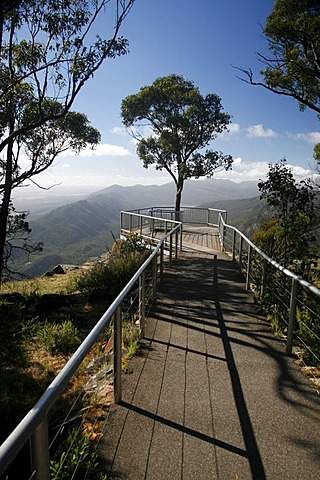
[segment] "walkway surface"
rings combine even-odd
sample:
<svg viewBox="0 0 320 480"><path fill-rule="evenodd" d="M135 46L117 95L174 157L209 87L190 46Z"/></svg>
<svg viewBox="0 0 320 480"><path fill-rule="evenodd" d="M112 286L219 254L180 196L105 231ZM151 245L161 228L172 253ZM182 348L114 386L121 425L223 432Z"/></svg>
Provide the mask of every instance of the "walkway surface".
<svg viewBox="0 0 320 480"><path fill-rule="evenodd" d="M246 291L243 279L226 255L218 251L218 285L213 286L213 254L205 247L201 252L185 252L166 273L155 304L148 319L141 354L130 362L132 373L125 375L123 386L123 400L121 404L112 406L104 435L101 442L101 452L112 478L139 480L209 479L230 480L283 480L320 480L320 418L319 397L291 358L286 357L283 341L272 336L267 321L256 311L251 294Z"/></svg>

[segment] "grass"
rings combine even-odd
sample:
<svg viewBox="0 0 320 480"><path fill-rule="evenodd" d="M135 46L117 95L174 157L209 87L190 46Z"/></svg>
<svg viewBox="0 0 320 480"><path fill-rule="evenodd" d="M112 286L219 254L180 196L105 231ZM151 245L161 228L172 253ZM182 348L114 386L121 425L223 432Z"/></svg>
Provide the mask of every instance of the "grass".
<svg viewBox="0 0 320 480"><path fill-rule="evenodd" d="M40 278L15 282L5 282L0 289L0 340L1 344L0 357L0 414L2 421L1 443L39 398L48 386L61 370L74 351L96 324L113 299L109 296L90 294L90 281L95 289L97 281L92 274L94 267L90 273L77 270L60 275L45 276ZM93 347L72 378L68 387L54 403L49 413L49 424L59 426L72 404L76 410L81 411L89 397L83 390L89 376L93 374L91 367L89 375L88 366L93 360L105 356L105 348L112 333L110 326L102 335L98 343ZM108 268L103 268L104 289L112 286L115 293L124 286L146 256L134 246L138 253L124 251L124 259L118 251ZM138 327L130 322L125 322L123 326L124 371L127 371L129 359L139 351ZM89 289L78 290L83 278L89 278ZM89 405L90 411L98 407L105 408L98 397L96 401ZM51 468L58 469L61 457L57 456ZM67 475L60 478L68 478L69 473L63 472ZM95 392L90 392L93 401ZM100 272L101 267L97 266L96 271ZM93 366L99 371L100 366ZM98 479L106 477L97 475ZM77 451L82 449L81 444ZM46 296L48 303L44 302Z"/></svg>
<svg viewBox="0 0 320 480"><path fill-rule="evenodd" d="M12 282L5 282L0 287L0 294L7 294L18 293L28 298L35 295L56 294L66 295L74 293L77 291L76 281L83 271L79 270L74 270L65 274L48 276Z"/></svg>

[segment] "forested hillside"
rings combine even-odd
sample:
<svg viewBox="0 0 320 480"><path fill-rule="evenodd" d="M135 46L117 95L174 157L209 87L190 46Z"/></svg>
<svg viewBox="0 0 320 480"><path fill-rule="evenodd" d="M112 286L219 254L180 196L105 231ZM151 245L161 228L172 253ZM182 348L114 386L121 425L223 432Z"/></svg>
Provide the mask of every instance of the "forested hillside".
<svg viewBox="0 0 320 480"><path fill-rule="evenodd" d="M20 258L17 264L19 271L29 276L41 275L59 263L81 264L98 257L113 243L113 235L117 237L119 233L120 211L149 206L171 206L174 198L174 186L172 182L161 186L148 186L138 185L127 187L116 185L107 188L90 195L86 199L64 205L53 210L43 215L32 218L32 211L30 224L32 231L32 238L34 242L44 242L44 251L40 254L32 256L28 260ZM256 195L258 186L253 182L245 182L237 184L233 182L225 180L208 179L203 181L187 181L184 196L184 204L190 206L196 206L206 201L219 201L219 206L214 208L232 209L235 217L239 207L244 208L246 213L246 206L250 201L243 198L249 194ZM236 199L234 204L230 199Z"/></svg>

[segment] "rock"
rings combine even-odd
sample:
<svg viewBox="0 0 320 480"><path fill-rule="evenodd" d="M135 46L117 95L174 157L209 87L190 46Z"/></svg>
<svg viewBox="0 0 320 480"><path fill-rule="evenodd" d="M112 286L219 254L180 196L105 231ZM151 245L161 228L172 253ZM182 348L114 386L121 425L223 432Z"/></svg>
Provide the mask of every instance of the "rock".
<svg viewBox="0 0 320 480"><path fill-rule="evenodd" d="M51 276L55 274L64 274L66 273L63 268L61 264L57 265L51 270L45 273L44 276Z"/></svg>

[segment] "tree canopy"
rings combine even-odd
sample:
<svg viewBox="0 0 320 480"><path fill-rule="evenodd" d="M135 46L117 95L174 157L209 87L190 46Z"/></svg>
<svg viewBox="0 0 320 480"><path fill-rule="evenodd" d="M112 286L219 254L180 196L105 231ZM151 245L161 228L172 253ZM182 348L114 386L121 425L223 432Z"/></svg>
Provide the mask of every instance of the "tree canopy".
<svg viewBox="0 0 320 480"><path fill-rule="evenodd" d="M240 79L250 84L260 86L276 94L292 97L298 102L299 107L302 111L308 108L315 112L320 120L320 2L316 0L275 0L273 11L268 17L263 32L268 42L269 56L258 53L258 57L265 66L260 72L264 80L256 80L253 71L250 69L238 68L245 76Z"/></svg>
<svg viewBox="0 0 320 480"><path fill-rule="evenodd" d="M226 129L230 121L230 115L224 112L218 95L210 94L203 96L193 82L185 79L181 75L172 74L168 76L156 79L152 85L142 87L138 93L126 97L122 102L121 115L125 126L132 129L132 133L137 140L137 153L145 168L154 165L157 170L166 170L173 180L176 186L176 211L179 212L184 181L192 177L197 178L204 176L210 177L218 167L228 169L232 167L232 157L210 149L203 150L207 145ZM150 133L144 136L147 126Z"/></svg>
<svg viewBox="0 0 320 480"><path fill-rule="evenodd" d="M272 219L268 224L263 226L260 232L255 237L255 239L263 249L266 248L266 253L274 258L286 267L292 268L292 262L299 260L305 267L305 262L310 256L310 249L315 239L315 232L318 222L318 217L315 202L315 193L311 184L306 181L301 181L297 183L290 168L284 159L274 165L270 164L266 180L258 182L258 187L261 193L260 199L265 199L272 210ZM298 273L304 273L300 269Z"/></svg>
<svg viewBox="0 0 320 480"><path fill-rule="evenodd" d="M320 3L316 0L275 0L273 12L268 16L264 32L269 46L270 56L258 54L258 58L266 65L260 72L265 82L255 81L252 70L241 69L247 76L245 80L252 84L261 86L275 93L292 97L299 102L299 106L302 111L307 107L313 110L320 116Z"/></svg>
<svg viewBox="0 0 320 480"><path fill-rule="evenodd" d="M11 201L11 191L28 180L35 182L33 178L51 165L58 154L69 148L78 152L88 144L95 146L101 138L99 132L91 126L85 115L72 111L72 107L77 96L86 83L100 67L104 61L128 53L128 41L120 36L120 27L136 0L6 0L1 3L0 12L0 280L3 272L4 263L4 249L10 235L10 230L16 232L16 225L21 224L14 221L14 208ZM93 28L104 13L104 36L93 35ZM22 168L21 154L27 155L29 162L27 166Z"/></svg>

